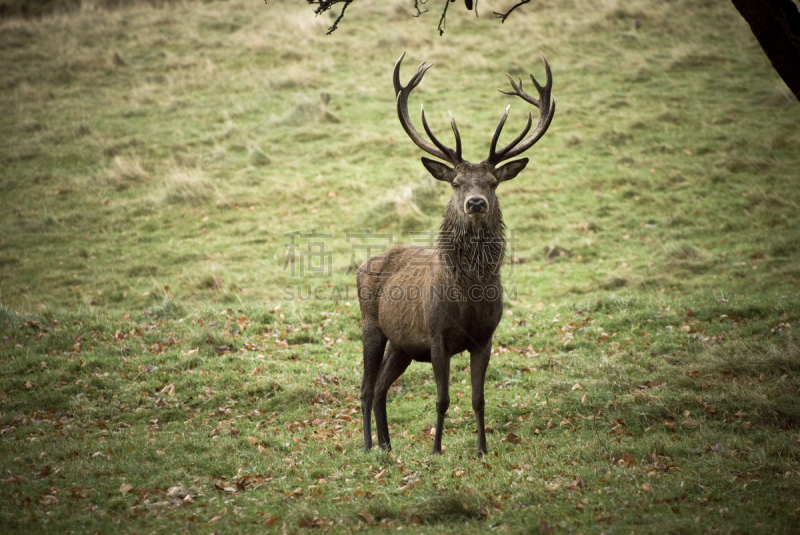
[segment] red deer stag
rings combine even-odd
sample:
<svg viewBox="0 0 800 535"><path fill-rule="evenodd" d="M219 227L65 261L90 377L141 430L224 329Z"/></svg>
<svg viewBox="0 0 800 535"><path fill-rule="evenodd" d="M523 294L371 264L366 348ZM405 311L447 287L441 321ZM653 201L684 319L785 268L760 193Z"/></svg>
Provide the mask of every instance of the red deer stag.
<svg viewBox="0 0 800 535"><path fill-rule="evenodd" d="M361 392L365 452L372 450L371 413L374 408L378 445L391 450L386 411L387 391L413 360L431 363L437 388L436 409L437 414L433 452L440 455L445 416L449 406L449 370L451 356L466 350L470 352L472 406L477 422L479 456L486 454L484 380L490 357L493 334L502 316L502 290L500 272L505 253L504 224L495 190L499 183L512 179L525 168L528 158L521 158L498 167L501 162L523 154L544 135L554 117L555 101L551 99L552 77L546 58L542 57L546 71L546 84L542 87L531 74L531 79L539 94L538 100L527 93L509 76L513 90L500 92L518 96L540 110L537 127L526 137L532 126L532 112L528 117L527 126L510 144L498 150L497 143L509 112L508 106L499 122L491 142L488 159L476 164L462 159L460 135L451 113L451 124L456 144L455 150L444 145L432 134L422 110L422 124L433 145L422 137L412 125L407 108L409 94L419 84L430 65L421 64L406 87L400 84L400 69L404 53L394 67L393 77L399 121L411 139L421 149L452 166L423 157L421 162L433 177L452 185L452 195L443 218L435 247L396 246L368 260L359 270L357 284L361 312L364 371Z"/></svg>

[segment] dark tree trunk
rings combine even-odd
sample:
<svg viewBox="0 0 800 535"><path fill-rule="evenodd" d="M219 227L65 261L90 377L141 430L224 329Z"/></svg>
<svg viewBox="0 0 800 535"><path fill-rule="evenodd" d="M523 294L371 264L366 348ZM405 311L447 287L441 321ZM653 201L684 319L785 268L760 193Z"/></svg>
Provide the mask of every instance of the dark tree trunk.
<svg viewBox="0 0 800 535"><path fill-rule="evenodd" d="M800 13L793 0L732 0L732 2L750 26L753 33L775 69L796 97L800 101Z"/></svg>

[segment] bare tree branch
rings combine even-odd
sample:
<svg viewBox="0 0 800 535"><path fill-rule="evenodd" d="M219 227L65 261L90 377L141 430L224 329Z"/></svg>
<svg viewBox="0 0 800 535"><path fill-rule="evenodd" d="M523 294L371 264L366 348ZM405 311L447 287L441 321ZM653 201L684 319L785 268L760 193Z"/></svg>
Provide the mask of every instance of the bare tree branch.
<svg viewBox="0 0 800 535"><path fill-rule="evenodd" d="M445 0L445 4L444 9L440 18L438 26L438 30L441 37L445 31L446 23L446 16L447 10L449 6L449 3L456 1L454 0Z"/></svg>
<svg viewBox="0 0 800 535"><path fill-rule="evenodd" d="M340 20L344 17L345 11L352 1L345 1L345 2L339 15L334 22L329 28L325 35L329 35L338 28L338 24Z"/></svg>
<svg viewBox="0 0 800 535"><path fill-rule="evenodd" d="M749 24L753 33L777 72L789 87L792 93L800 100L800 13L796 0L732 0L732 2ZM342 4L341 11L327 31L328 36L334 32L343 18L347 7L356 0L306 0L308 4L315 5L314 14L319 15L333 8L338 4ZM532 0L519 0L505 12L494 12L494 16L500 19L502 23L518 8L528 3ZM446 16L449 4L457 0L445 0L437 28L441 37L444 33L446 26ZM426 7L429 0L412 0L416 18L429 11ZM466 10L474 9L477 17L477 0L463 0ZM589 0L595 8L593 0Z"/></svg>
<svg viewBox="0 0 800 535"><path fill-rule="evenodd" d="M514 10L521 6L530 2L530 0L520 0L517 4L513 5L509 10L504 13L494 12L494 14L496 17L501 19L501 23L504 23L506 19Z"/></svg>
<svg viewBox="0 0 800 535"><path fill-rule="evenodd" d="M328 36L338 28L339 22L343 19L347 7L356 0L306 0L308 4L315 6L313 11L317 15L322 14L334 8L338 4L342 4L341 11L327 31ZM441 37L446 29L446 15L450 3L454 3L457 0L444 0L444 5L437 28ZM413 0L413 7L416 12L413 16L418 17L424 13L428 12L427 8L423 8L420 6L426 6L429 0ZM478 0L463 0L467 10L475 10L476 16L478 15L477 10ZM512 11L521 5L529 2L531 0L521 0L520 3L512 7L509 11L504 14L494 13L504 20ZM269 0L264 0L266 4Z"/></svg>
<svg viewBox="0 0 800 535"><path fill-rule="evenodd" d="M418 17L424 13L428 12L428 8L423 11L419 8L419 4L426 5L428 0L414 0L414 9L416 10L416 14L413 15L415 18Z"/></svg>
<svg viewBox="0 0 800 535"><path fill-rule="evenodd" d="M326 34L329 35L338 28L338 24L344 16L346 8L355 0L307 0L308 3L312 5L317 5L314 9L315 14L319 15L333 8L337 4L342 3L343 5L340 13L328 30Z"/></svg>

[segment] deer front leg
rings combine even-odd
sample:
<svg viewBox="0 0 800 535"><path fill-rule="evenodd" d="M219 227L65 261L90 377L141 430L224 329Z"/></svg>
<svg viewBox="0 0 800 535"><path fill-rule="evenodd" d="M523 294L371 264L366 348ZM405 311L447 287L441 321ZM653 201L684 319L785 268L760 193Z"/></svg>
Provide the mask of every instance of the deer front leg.
<svg viewBox="0 0 800 535"><path fill-rule="evenodd" d="M442 437L445 417L450 403L449 390L450 358L446 353L440 336L439 339L434 341L431 348L431 359L437 390L436 409L437 419L434 442L432 454L442 454Z"/></svg>
<svg viewBox="0 0 800 535"><path fill-rule="evenodd" d="M485 403L484 388L486 369L487 371L491 353L491 341L489 341L485 347L474 351L470 353L471 382L472 390L472 406L476 419L478 435L478 455L482 456L488 453L486 442L484 416L485 418Z"/></svg>

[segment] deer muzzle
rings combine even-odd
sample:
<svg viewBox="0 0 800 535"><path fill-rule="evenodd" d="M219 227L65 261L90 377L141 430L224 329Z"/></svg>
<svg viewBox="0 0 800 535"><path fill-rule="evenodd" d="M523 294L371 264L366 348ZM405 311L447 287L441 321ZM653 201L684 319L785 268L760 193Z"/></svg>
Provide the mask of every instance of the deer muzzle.
<svg viewBox="0 0 800 535"><path fill-rule="evenodd" d="M488 209L488 203L486 199L482 197L478 196L474 196L469 198L465 201L465 205L464 209L466 214L471 215L475 215L485 213Z"/></svg>

